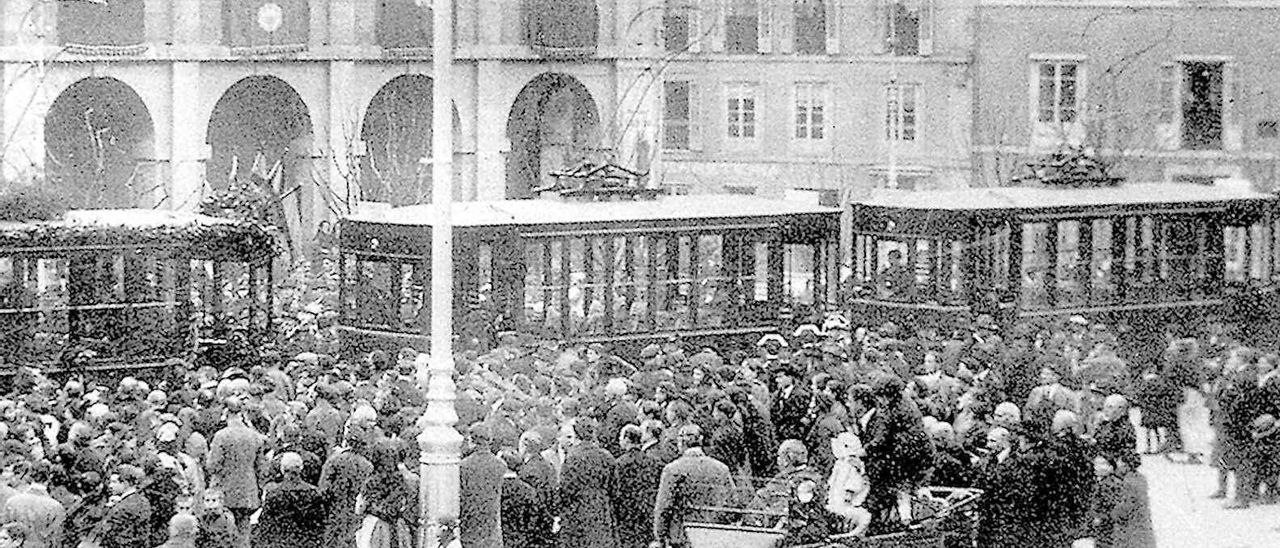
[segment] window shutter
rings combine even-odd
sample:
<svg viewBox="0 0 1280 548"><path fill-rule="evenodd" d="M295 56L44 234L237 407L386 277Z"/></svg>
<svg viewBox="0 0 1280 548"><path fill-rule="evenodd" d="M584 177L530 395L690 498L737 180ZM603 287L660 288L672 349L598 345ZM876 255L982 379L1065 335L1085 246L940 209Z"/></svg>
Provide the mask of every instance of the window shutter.
<svg viewBox="0 0 1280 548"><path fill-rule="evenodd" d="M703 149L703 101L701 95L701 85L696 81L689 81L689 108L688 117L689 139L689 149L695 151L699 151Z"/></svg>
<svg viewBox="0 0 1280 548"><path fill-rule="evenodd" d="M919 55L924 56L933 55L934 39L935 15L936 13L934 0L921 0L919 10L919 21L918 25L919 41Z"/></svg>
<svg viewBox="0 0 1280 548"><path fill-rule="evenodd" d="M1235 62L1224 62L1223 67L1222 102L1223 108L1222 112L1223 144L1225 150L1241 150L1243 146L1240 109L1241 85L1238 75L1238 69Z"/></svg>
<svg viewBox="0 0 1280 548"><path fill-rule="evenodd" d="M772 18L773 14L773 0L757 0L757 50L761 53L768 53L772 52L773 24Z"/></svg>
<svg viewBox="0 0 1280 548"><path fill-rule="evenodd" d="M727 7L727 2L732 0L712 0L712 8L707 15L710 17L713 25L711 35L711 51L716 52L723 52L725 44L725 32L726 30L725 19L728 12Z"/></svg>
<svg viewBox="0 0 1280 548"><path fill-rule="evenodd" d="M829 55L840 54L840 39L841 17L840 0L825 0L824 4L825 12L825 22L827 34L826 45L826 50Z"/></svg>
<svg viewBox="0 0 1280 548"><path fill-rule="evenodd" d="M890 39L892 35L892 26L891 7L890 3L894 0L875 0L874 19L878 28L879 39L875 41L875 45L874 52L880 54L887 53L889 48Z"/></svg>

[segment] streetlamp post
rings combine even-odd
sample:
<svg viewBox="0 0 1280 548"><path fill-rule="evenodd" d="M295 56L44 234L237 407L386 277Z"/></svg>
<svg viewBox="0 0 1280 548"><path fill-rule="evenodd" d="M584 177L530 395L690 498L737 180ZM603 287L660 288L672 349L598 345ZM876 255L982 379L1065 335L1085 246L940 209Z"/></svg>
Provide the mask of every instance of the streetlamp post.
<svg viewBox="0 0 1280 548"><path fill-rule="evenodd" d="M419 6L431 5L433 31L432 52L433 79L432 108L432 201L435 206L431 231L431 328L430 355L426 364L419 363L419 382L426 385L427 407L419 422L422 430L417 440L420 451L419 502L420 506L419 543L420 548L441 548L442 522L449 519L457 523L459 509L461 436L454 427L458 419L454 405L456 398L452 344L452 275L452 226L451 213L452 191L452 109L450 76L453 60L453 0L415 0Z"/></svg>

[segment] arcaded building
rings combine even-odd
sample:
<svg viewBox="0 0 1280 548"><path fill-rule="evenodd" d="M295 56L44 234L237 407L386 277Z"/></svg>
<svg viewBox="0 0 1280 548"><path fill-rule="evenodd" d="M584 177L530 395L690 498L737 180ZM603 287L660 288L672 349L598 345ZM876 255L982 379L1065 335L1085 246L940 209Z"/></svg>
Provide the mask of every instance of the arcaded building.
<svg viewBox="0 0 1280 548"><path fill-rule="evenodd" d="M257 183L278 200L291 233L307 239L321 222L370 202L405 204L429 200L431 184L431 14L411 0L6 0L0 4L3 105L0 114L5 178L40 178L64 192L75 206L195 209L202 198L234 184ZM454 128L455 197L466 200L530 196L551 171L587 160L612 162L646 171L657 167L661 3L651 0L458 0L455 17Z"/></svg>

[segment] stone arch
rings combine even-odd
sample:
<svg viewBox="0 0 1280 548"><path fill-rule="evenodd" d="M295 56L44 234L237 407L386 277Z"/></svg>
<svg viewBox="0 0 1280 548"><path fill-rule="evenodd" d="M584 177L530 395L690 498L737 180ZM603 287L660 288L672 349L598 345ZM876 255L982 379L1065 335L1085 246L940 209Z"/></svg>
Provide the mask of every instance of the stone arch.
<svg viewBox="0 0 1280 548"><path fill-rule="evenodd" d="M315 221L313 212L314 188L311 162L314 134L308 107L300 95L290 84L275 76L255 75L242 78L225 91L214 106L208 124L206 140L211 149L206 168L206 182L213 191L227 190L235 184L245 188L256 188L274 198L271 221L293 235L310 234ZM301 238L290 238L291 247Z"/></svg>
<svg viewBox="0 0 1280 548"><path fill-rule="evenodd" d="M62 91L50 106L44 127L46 183L73 208L119 208L149 205L152 182L147 165L155 155L153 120L145 102L131 86L115 78L94 77L79 80Z"/></svg>
<svg viewBox="0 0 1280 548"><path fill-rule="evenodd" d="M364 154L361 159L360 191L362 200L391 203L397 206L431 202L432 172L431 165L422 161L432 155L433 81L430 76L419 74L406 74L395 77L382 86L371 100L361 125L361 139L364 144ZM455 152L461 147L461 119L455 104L453 108L453 139Z"/></svg>
<svg viewBox="0 0 1280 548"><path fill-rule="evenodd" d="M519 92L511 108L507 125L507 136L511 144L511 151L507 158L506 194L507 198L526 198L533 196L533 189L551 182L549 173L588 159L599 160L595 158L600 142L600 118L596 102L585 85L574 77L558 73L543 73L534 78Z"/></svg>

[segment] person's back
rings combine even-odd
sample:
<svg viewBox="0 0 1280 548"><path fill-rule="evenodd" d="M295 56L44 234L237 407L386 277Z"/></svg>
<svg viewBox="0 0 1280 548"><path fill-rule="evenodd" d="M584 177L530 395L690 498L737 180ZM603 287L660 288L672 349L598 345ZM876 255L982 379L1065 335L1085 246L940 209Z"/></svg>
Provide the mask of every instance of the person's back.
<svg viewBox="0 0 1280 548"><path fill-rule="evenodd" d="M731 507L735 502L735 488L727 465L707 456L702 450L702 431L697 425L685 425L678 434L681 447L685 450L682 456L664 467L654 508L654 535L657 541L670 545L684 545L687 541L683 525L687 521L722 523L727 521L728 516L711 508L718 507Z"/></svg>
<svg viewBox="0 0 1280 548"><path fill-rule="evenodd" d="M502 481L507 467L490 451L491 440L488 427L476 423L468 432L469 453L460 464L460 492L459 521L460 537L464 546L482 548L498 548L503 546L502 532L500 520Z"/></svg>
<svg viewBox="0 0 1280 548"><path fill-rule="evenodd" d="M198 523L197 519L194 515L186 513L178 513L171 518L168 525L168 540L156 548L195 548L198 528Z"/></svg>

